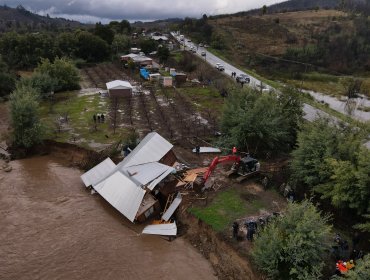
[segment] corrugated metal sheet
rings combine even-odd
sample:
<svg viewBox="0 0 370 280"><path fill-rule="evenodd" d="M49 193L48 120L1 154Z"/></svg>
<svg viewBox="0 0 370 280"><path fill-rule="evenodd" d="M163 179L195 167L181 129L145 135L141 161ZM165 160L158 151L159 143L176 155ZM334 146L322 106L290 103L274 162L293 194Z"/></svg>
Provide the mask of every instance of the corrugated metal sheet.
<svg viewBox="0 0 370 280"><path fill-rule="evenodd" d="M106 86L108 90L116 88L128 88L132 89L132 85L129 82L120 80L116 80L106 83Z"/></svg>
<svg viewBox="0 0 370 280"><path fill-rule="evenodd" d="M172 149L173 145L157 133L155 132L150 132L139 144L122 162L117 165L123 167L128 167L142 164L146 163L159 161L163 156L165 156L168 151Z"/></svg>
<svg viewBox="0 0 370 280"><path fill-rule="evenodd" d="M182 198L180 193L178 193L176 198L173 201L170 206L167 210L162 216L162 219L166 221L168 221L171 217L182 201Z"/></svg>
<svg viewBox="0 0 370 280"><path fill-rule="evenodd" d="M161 175L150 183L147 187L148 189L153 190L158 183L159 183L171 173L176 171L175 170L175 169L171 167L166 170L168 171L166 171Z"/></svg>
<svg viewBox="0 0 370 280"><path fill-rule="evenodd" d="M200 153L221 153L221 150L217 148L209 147L200 147ZM192 151L194 154L196 151L195 147Z"/></svg>
<svg viewBox="0 0 370 280"><path fill-rule="evenodd" d="M156 162L150 162L152 163L147 163L139 165L127 167L121 167L120 170L121 171L131 179L133 178L134 179L142 185L146 185L160 176L164 173L169 169L174 169L166 165Z"/></svg>
<svg viewBox="0 0 370 280"><path fill-rule="evenodd" d="M157 235L172 236L176 236L177 234L177 227L175 221L174 223L166 224L149 225L143 229L143 234L152 234Z"/></svg>
<svg viewBox="0 0 370 280"><path fill-rule="evenodd" d="M102 162L82 175L81 178L84 183L86 187L97 184L98 182L102 180L107 176L114 170L116 166L110 158L107 158Z"/></svg>
<svg viewBox="0 0 370 280"><path fill-rule="evenodd" d="M137 213L141 203L145 194L145 191L124 175L118 171L94 187L94 189L114 207L132 222L133 222Z"/></svg>

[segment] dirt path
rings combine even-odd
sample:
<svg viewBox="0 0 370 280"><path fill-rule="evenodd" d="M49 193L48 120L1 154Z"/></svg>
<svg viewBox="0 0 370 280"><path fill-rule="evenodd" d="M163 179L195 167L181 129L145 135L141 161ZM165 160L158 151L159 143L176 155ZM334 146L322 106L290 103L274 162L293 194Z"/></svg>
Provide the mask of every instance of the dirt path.
<svg viewBox="0 0 370 280"><path fill-rule="evenodd" d="M142 226L133 226L99 196L91 196L83 187L80 181L80 170L65 167L65 163L49 155L11 162L13 169L11 173L0 172L0 253L0 279L149 279L216 279L210 264L188 243L181 237L171 243L159 237L141 235L137 234Z"/></svg>

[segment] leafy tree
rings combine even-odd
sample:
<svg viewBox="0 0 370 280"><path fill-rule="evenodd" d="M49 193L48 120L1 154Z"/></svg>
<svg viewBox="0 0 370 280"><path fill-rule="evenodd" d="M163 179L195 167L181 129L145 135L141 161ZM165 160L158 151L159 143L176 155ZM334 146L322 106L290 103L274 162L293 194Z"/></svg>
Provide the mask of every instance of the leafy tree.
<svg viewBox="0 0 370 280"><path fill-rule="evenodd" d="M58 34L58 35L56 39L56 47L59 55L62 56L72 57L75 56L77 49L77 40L76 36L72 33L66 32L65 32Z"/></svg>
<svg viewBox="0 0 370 280"><path fill-rule="evenodd" d="M80 88L79 83L80 79L78 70L70 60L66 58L56 58L53 63L47 59L43 59L35 70L37 72L41 74L45 74L47 75L56 82L55 91L74 90ZM51 83L52 79L47 81Z"/></svg>
<svg viewBox="0 0 370 280"><path fill-rule="evenodd" d="M86 31L79 31L77 34L77 50L76 52L77 56L86 60L89 62L99 62L105 60L109 55L109 47L107 43L101 38L90 33Z"/></svg>
<svg viewBox="0 0 370 280"><path fill-rule="evenodd" d="M256 152L259 149L263 151L275 151L290 150L296 140L296 130L302 118L302 104L298 96L290 90L282 93L288 95L279 97L274 94L267 93L260 94L259 92L249 89L245 90L233 89L224 106L221 122L221 128L224 134L222 141L224 145L230 146L234 146Z"/></svg>
<svg viewBox="0 0 370 280"><path fill-rule="evenodd" d="M302 183L307 186L312 187L327 181L329 175L326 170L325 159L331 154L335 152L330 149L334 149L337 145L334 128L329 125L329 119L320 119L311 123L307 123L302 127L302 131L298 135L297 142L298 148L292 152L293 159L291 164L292 176L295 180Z"/></svg>
<svg viewBox="0 0 370 280"><path fill-rule="evenodd" d="M9 69L5 62L2 60L2 56L0 56L0 97L10 94L14 89L15 87L15 75L9 71Z"/></svg>
<svg viewBox="0 0 370 280"><path fill-rule="evenodd" d="M29 148L36 144L41 142L42 138L42 127L39 120L38 113L38 94L36 90L30 87L24 87L19 87L12 93L10 97L11 119L13 130L12 136L13 138L13 145L21 147Z"/></svg>
<svg viewBox="0 0 370 280"><path fill-rule="evenodd" d="M20 86L26 86L31 87L35 89L40 93L42 98L48 97L50 93L54 91L57 87L58 81L56 78L52 78L48 73L34 72L31 77L25 78L23 78L18 82L17 87Z"/></svg>
<svg viewBox="0 0 370 280"><path fill-rule="evenodd" d="M110 45L112 44L114 37L114 33L112 29L111 29L109 25L104 25L99 22L95 24L94 34L99 37L105 41Z"/></svg>
<svg viewBox="0 0 370 280"><path fill-rule="evenodd" d="M267 6L265 5L263 5L262 10L262 15L265 15L267 12Z"/></svg>
<svg viewBox="0 0 370 280"><path fill-rule="evenodd" d="M170 55L169 49L165 46L160 45L158 48L158 51L157 55L161 63L166 62L168 59Z"/></svg>
<svg viewBox="0 0 370 280"><path fill-rule="evenodd" d="M292 152L293 159L291 165L292 177L297 182L322 195L322 198L328 198L334 206L340 208L350 208L356 210L359 214L363 214L370 210L370 190L368 186L370 185L370 152L362 144L367 132L357 128L352 128L348 125L339 123L335 125L327 120L321 119L309 124L305 124L302 128L302 130L298 135L298 148Z"/></svg>
<svg viewBox="0 0 370 280"><path fill-rule="evenodd" d="M112 43L112 48L116 53L117 54L123 52L127 52L130 48L131 43L130 38L126 35L120 34L116 34Z"/></svg>
<svg viewBox="0 0 370 280"><path fill-rule="evenodd" d="M329 248L331 227L327 224L329 219L328 216L323 216L310 201L304 201L301 203L289 203L286 211L283 215L270 223L261 232L256 239L252 253L253 258L260 270L267 274L271 279L318 279L321 275L321 271L324 265L324 259L327 249Z"/></svg>
<svg viewBox="0 0 370 280"><path fill-rule="evenodd" d="M146 55L147 54L156 50L157 48L157 44L155 40L151 39L144 39L139 42L142 53L143 51Z"/></svg>

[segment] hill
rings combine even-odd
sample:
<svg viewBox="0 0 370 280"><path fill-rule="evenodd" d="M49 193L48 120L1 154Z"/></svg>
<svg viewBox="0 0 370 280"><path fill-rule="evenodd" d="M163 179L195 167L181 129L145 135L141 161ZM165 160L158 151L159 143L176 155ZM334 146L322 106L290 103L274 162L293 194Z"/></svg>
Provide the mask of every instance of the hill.
<svg viewBox="0 0 370 280"><path fill-rule="evenodd" d="M47 30L68 29L72 29L84 26L81 22L60 18L51 18L47 16L41 16L33 13L27 10L21 5L15 8L11 8L5 5L0 7L0 32L15 31L21 32L22 31L28 32L31 31Z"/></svg>
<svg viewBox="0 0 370 280"><path fill-rule="evenodd" d="M320 83L324 88L314 88L319 91L332 93L339 90L343 90L337 76L344 76L353 75L357 77L368 77L370 72L370 18L361 13L353 12L346 12L338 10L316 9L302 11L260 14L256 15L236 14L226 16L195 20L186 19L181 27L183 31L191 36L195 42L205 42L212 47L212 51L242 68L250 69L267 78L302 85L302 79L311 79L316 85Z"/></svg>

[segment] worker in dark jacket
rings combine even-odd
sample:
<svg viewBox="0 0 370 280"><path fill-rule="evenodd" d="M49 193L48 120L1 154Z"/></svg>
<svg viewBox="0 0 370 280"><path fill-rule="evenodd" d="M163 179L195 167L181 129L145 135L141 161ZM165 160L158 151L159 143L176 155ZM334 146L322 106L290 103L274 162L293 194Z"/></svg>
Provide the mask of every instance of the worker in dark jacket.
<svg viewBox="0 0 370 280"><path fill-rule="evenodd" d="M252 241L253 241L253 237L257 230L257 224L254 220L250 221L246 223L247 229L247 240Z"/></svg>
<svg viewBox="0 0 370 280"><path fill-rule="evenodd" d="M232 229L233 227L233 238L237 239L239 230L239 226L238 222L235 221L233 224Z"/></svg>

